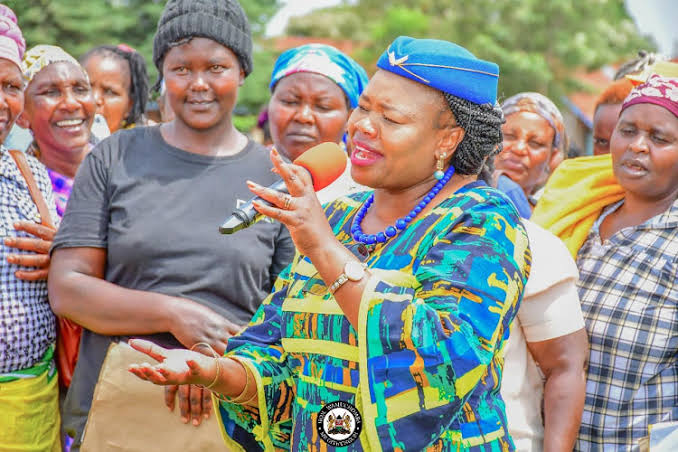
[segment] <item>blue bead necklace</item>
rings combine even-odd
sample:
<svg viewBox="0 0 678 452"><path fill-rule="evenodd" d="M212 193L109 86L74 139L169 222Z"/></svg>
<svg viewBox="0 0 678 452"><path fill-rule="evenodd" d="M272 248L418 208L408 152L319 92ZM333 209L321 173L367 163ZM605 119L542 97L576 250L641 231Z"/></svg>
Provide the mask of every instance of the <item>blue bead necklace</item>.
<svg viewBox="0 0 678 452"><path fill-rule="evenodd" d="M455 171L454 167L450 166L444 175L428 193L421 202L404 217L397 220L394 225L388 227L382 232L375 234L366 234L362 232L361 224L368 210L374 201L374 193L372 193L354 217L350 231L354 239L358 242L368 245L373 245L377 243L384 243L394 237L401 231L405 229L408 225L433 199L452 177Z"/></svg>

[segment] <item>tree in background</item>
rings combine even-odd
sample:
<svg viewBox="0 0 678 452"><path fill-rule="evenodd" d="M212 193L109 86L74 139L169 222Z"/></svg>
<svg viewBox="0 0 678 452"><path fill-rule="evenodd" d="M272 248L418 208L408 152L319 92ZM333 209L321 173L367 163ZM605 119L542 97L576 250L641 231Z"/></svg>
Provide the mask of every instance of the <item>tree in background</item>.
<svg viewBox="0 0 678 452"><path fill-rule="evenodd" d="M136 49L145 57L152 85L158 75L152 60L153 39L158 20L166 2L165 0L3 0L15 12L29 48L38 44L47 44L58 45L77 57L96 45L125 43ZM274 60L271 53L259 44L265 25L281 6L279 0L241 0L240 2L249 18L255 41L254 61L256 70L248 78L240 93L239 110L254 113L268 98L268 81Z"/></svg>
<svg viewBox="0 0 678 452"><path fill-rule="evenodd" d="M372 72L377 58L390 42L399 35L444 39L457 43L469 49L478 57L499 63L500 69L499 98L505 98L520 91L539 91L556 100L572 90L586 88L579 83L573 74L583 68L592 69L633 58L639 49L653 50L654 45L640 35L625 9L623 0L503 0L358 0L355 5L343 4L338 7L316 11L290 22L288 32L292 34L360 40L363 48L355 57Z"/></svg>
<svg viewBox="0 0 678 452"><path fill-rule="evenodd" d="M152 51L153 35L165 2L153 0L5 0L6 4L15 11L29 48L38 44L51 44L60 46L77 58L92 47L104 44L114 45L124 42L139 51L145 58L149 67L149 75L154 79L157 73L152 62Z"/></svg>

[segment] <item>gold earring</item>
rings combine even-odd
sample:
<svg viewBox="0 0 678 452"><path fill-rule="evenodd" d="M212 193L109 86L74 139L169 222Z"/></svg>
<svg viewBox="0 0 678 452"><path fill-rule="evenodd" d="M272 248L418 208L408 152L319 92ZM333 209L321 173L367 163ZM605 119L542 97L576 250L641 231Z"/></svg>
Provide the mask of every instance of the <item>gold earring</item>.
<svg viewBox="0 0 678 452"><path fill-rule="evenodd" d="M444 176L444 172L443 172L446 155L446 153L442 153L437 159L436 164L436 170L434 173L434 177L438 180L442 180Z"/></svg>

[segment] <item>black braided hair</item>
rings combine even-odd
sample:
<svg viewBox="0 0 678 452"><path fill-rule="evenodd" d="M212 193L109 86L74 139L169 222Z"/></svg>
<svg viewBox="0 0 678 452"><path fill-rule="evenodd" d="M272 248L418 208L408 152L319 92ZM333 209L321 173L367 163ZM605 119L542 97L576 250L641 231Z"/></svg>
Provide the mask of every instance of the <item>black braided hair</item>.
<svg viewBox="0 0 678 452"><path fill-rule="evenodd" d="M489 185L495 187L496 183L494 179L494 172L495 168L494 163L494 156L487 158L484 163L478 175L478 179L485 181Z"/></svg>
<svg viewBox="0 0 678 452"><path fill-rule="evenodd" d="M149 97L149 81L146 64L142 55L132 49L122 49L116 46L104 45L92 49L85 53L80 59L81 64L85 65L86 61L93 56L112 57L117 59L128 65L130 76L130 86L129 95L132 100L133 104L129 114L125 120L128 125L133 123L140 124L145 121L144 115Z"/></svg>
<svg viewBox="0 0 678 452"><path fill-rule="evenodd" d="M443 93L446 101L455 117L457 124L465 130L465 136L457 148L451 160L457 174L468 175L479 175L485 161L491 158L501 151L503 138L501 127L505 120L502 110L498 104L493 105L489 103L483 104L477 104L447 93Z"/></svg>

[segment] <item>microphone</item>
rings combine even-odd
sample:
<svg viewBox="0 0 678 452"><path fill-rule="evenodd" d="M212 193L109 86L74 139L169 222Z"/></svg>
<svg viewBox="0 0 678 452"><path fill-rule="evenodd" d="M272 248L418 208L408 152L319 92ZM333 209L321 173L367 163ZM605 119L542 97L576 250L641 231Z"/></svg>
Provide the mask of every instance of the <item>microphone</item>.
<svg viewBox="0 0 678 452"><path fill-rule="evenodd" d="M334 142L324 142L311 148L294 160L294 164L304 167L311 175L315 192L319 191L334 182L345 170L347 163L346 153ZM235 209L219 228L221 234L232 234L257 222L263 216L253 207L253 200L270 206L270 203L257 196L239 208ZM287 187L282 179L267 187L284 193L288 193Z"/></svg>

